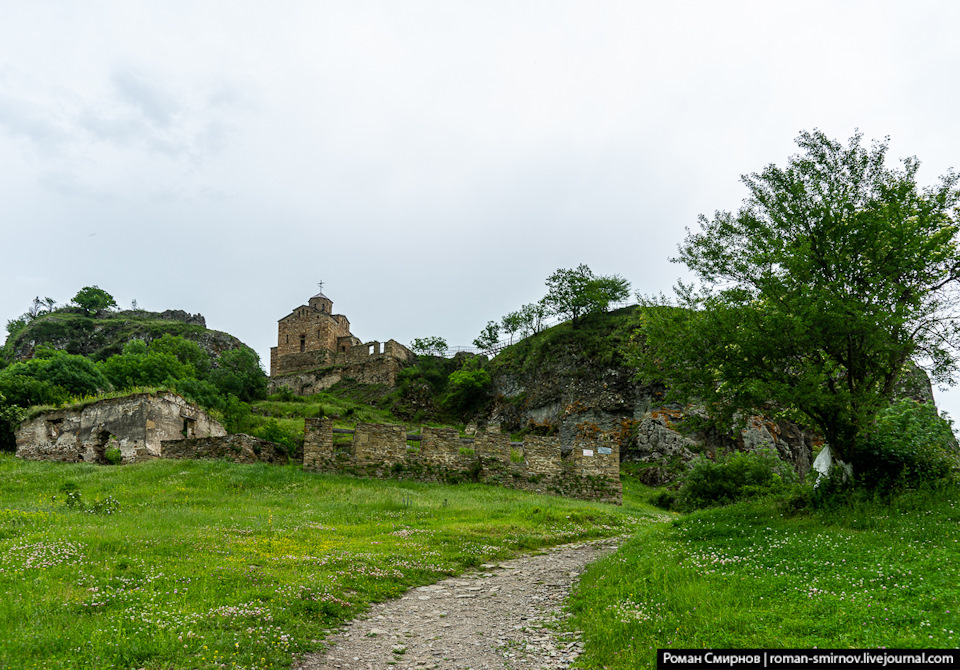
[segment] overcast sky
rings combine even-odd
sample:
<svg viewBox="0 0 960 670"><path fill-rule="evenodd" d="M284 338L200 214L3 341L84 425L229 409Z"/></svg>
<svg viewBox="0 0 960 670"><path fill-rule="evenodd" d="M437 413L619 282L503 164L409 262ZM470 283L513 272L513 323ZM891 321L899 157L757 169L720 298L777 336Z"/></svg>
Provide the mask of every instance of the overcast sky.
<svg viewBox="0 0 960 670"><path fill-rule="evenodd" d="M317 292L317 281L364 341L443 335L451 345L469 345L486 323L544 295L544 279L557 268L586 263L598 274L623 274L638 293L668 292L684 269L668 261L700 213L737 209L746 193L738 177L791 156L799 131L818 128L841 140L860 128L868 139L890 136L891 157L919 156L923 184L959 164L958 96L960 3L911 1L698 2L418 1L181 2L5 0L0 25L0 220L4 253L0 266L0 319L16 318L37 295L66 303L82 286L97 285L113 294L122 306L202 312L209 327L232 333L257 350L267 367L279 319ZM940 397L941 407L960 418L960 393Z"/></svg>

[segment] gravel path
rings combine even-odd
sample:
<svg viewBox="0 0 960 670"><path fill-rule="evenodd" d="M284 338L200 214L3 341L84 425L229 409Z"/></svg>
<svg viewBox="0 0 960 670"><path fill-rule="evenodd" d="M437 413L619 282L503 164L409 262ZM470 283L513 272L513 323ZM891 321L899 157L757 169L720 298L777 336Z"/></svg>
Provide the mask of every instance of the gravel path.
<svg viewBox="0 0 960 670"><path fill-rule="evenodd" d="M549 625L564 616L562 605L586 565L617 548L621 539L608 539L557 547L544 553L482 566L480 571L410 590L401 599L374 605L364 618L351 622L326 641L332 646L327 652L307 656L294 665L297 670L439 668L444 669L515 670L566 668L582 651L582 644L576 636L565 634L558 637Z"/></svg>

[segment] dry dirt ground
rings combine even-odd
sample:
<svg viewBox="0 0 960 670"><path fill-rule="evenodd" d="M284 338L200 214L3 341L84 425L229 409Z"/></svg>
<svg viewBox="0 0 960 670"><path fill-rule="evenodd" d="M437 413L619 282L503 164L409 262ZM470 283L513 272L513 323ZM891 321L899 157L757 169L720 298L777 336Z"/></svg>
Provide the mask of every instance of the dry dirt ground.
<svg viewBox="0 0 960 670"><path fill-rule="evenodd" d="M566 668L581 652L582 646L577 633L557 634L552 624L565 616L561 607L586 565L617 548L621 539L607 539L557 547L539 554L482 566L480 571L410 590L400 599L374 605L364 618L351 622L327 640L329 647L326 652L309 655L293 665L297 670L430 668L518 670Z"/></svg>

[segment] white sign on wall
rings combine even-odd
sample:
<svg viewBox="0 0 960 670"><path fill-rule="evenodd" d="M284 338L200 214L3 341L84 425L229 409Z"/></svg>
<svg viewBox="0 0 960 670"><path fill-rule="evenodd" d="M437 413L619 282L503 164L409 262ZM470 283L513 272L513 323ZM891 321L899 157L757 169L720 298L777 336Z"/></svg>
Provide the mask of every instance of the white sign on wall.
<svg viewBox="0 0 960 670"><path fill-rule="evenodd" d="M583 456L587 456L592 457L594 456L593 450L589 449L584 449L583 452Z"/></svg>

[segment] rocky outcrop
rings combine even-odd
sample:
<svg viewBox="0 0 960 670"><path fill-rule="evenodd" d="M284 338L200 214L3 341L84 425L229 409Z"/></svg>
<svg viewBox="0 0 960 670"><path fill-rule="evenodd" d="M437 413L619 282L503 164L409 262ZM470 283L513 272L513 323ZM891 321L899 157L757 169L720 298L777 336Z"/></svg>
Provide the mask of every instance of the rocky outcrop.
<svg viewBox="0 0 960 670"><path fill-rule="evenodd" d="M499 356L491 364L496 400L489 420L512 432L529 431L539 434L558 434L563 445L571 445L576 435L591 429L619 442L622 461L637 463L639 476L650 485L661 485L677 478L697 455L713 456L720 452L771 449L803 475L811 470L813 453L823 441L816 432L790 422L761 415L747 417L742 430L724 434L704 421L704 413L694 404L685 405L665 403L665 387L637 380L635 370L626 364L618 353L590 347L591 341L570 332L568 338L554 337L550 348L527 345L527 351ZM911 363L909 373L904 375L897 387L896 397L909 397L921 402L933 402L932 388L925 372Z"/></svg>
<svg viewBox="0 0 960 670"><path fill-rule="evenodd" d="M699 453L711 455L728 450L773 449L802 475L811 468L813 448L819 440L815 434L796 425L759 416L750 418L743 430L735 434L721 434L713 429L689 430L691 420L702 415L696 406L664 403L664 387L636 381L634 370L626 366L610 366L595 370L588 362L564 357L548 368L540 367L535 372L515 373L501 370L493 376L497 401L490 421L500 422L511 431L530 430L547 433L558 432L562 444L570 444L579 432L590 428L619 440L621 460L641 464L640 475L649 485L659 485L674 480Z"/></svg>

